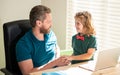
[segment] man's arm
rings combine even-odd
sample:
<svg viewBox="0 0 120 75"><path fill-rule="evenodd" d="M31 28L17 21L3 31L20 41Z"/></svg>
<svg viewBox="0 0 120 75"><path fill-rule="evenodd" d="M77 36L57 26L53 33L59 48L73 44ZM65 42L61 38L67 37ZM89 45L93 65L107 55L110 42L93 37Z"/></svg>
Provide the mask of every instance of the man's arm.
<svg viewBox="0 0 120 75"><path fill-rule="evenodd" d="M23 60L25 61L18 62L18 64L23 75L27 75L31 72L37 71L38 69L37 68L33 68L33 64L31 59L27 59L29 60Z"/></svg>
<svg viewBox="0 0 120 75"><path fill-rule="evenodd" d="M65 57L61 57L57 59L55 59L55 60L48 63L42 66L35 68L34 68L32 60L30 59L19 62L18 63L18 64L23 75L28 75L29 73L38 71L52 68L55 66L64 66L69 64L69 63L68 59L67 61Z"/></svg>

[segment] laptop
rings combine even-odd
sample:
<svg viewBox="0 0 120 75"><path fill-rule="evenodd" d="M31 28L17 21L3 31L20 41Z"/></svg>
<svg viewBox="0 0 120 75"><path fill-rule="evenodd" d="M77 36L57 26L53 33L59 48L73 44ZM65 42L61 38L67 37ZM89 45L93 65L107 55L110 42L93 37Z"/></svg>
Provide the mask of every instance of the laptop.
<svg viewBox="0 0 120 75"><path fill-rule="evenodd" d="M94 58L97 58L93 61L89 61L84 64L79 65L79 67L87 70L95 72L93 71L96 71L106 69L111 67L115 67L118 63L118 61L120 54L120 48L114 48L112 49L104 50L100 51L97 53L97 57Z"/></svg>

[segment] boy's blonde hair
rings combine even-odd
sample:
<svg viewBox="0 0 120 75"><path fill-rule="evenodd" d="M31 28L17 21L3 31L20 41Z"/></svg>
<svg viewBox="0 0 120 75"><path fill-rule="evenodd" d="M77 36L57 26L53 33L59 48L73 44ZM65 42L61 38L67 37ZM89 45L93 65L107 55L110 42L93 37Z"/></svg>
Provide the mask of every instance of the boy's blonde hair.
<svg viewBox="0 0 120 75"><path fill-rule="evenodd" d="M95 35L95 30L92 23L92 18L91 14L87 11L82 11L84 12L80 12L76 13L75 18L74 16L75 20L79 20L83 25L83 29L85 29L84 35Z"/></svg>

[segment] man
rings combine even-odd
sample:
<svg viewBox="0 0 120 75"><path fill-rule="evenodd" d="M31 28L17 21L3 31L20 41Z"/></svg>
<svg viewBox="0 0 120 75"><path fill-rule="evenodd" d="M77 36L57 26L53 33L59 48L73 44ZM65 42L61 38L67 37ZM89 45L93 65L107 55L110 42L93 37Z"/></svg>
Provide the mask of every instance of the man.
<svg viewBox="0 0 120 75"><path fill-rule="evenodd" d="M57 58L57 57L59 53L58 54L57 40L55 35L53 31L50 29L52 24L51 10L47 7L42 5L38 5L34 7L33 7L31 11L29 16L31 25L32 25L32 29L27 32L18 42L16 46L16 55L18 63L18 64L23 75L26 75L32 72L39 71L39 70L43 70L51 68L58 66L63 66L69 64L69 62L65 57L61 57Z"/></svg>

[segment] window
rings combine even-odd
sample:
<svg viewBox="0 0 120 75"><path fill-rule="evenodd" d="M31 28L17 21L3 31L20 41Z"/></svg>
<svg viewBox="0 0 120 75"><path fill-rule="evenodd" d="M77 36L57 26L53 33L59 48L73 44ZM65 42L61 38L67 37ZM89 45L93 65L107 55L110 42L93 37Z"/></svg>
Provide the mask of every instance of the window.
<svg viewBox="0 0 120 75"><path fill-rule="evenodd" d="M66 42L66 49L71 49L71 40L73 35L77 33L76 32L74 24L74 16L76 12L86 10L84 11L89 11L92 15L93 23L96 30L98 43L98 49L107 49L115 47L119 47L120 45L120 39L119 41L120 35L120 0L91 0L93 1L89 0L67 0L67 26L66 33L67 31Z"/></svg>

